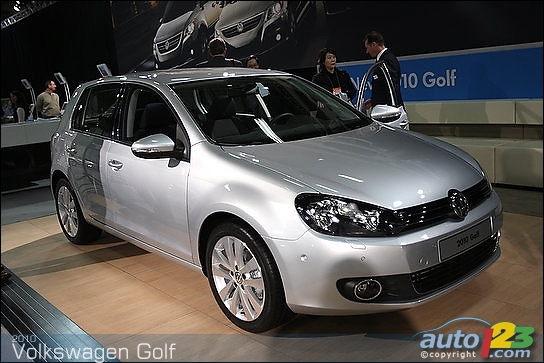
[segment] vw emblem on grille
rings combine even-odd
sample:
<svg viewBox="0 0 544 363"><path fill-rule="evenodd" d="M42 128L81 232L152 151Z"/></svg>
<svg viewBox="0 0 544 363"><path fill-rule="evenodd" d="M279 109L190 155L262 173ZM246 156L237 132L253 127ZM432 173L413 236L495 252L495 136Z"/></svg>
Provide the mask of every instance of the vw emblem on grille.
<svg viewBox="0 0 544 363"><path fill-rule="evenodd" d="M168 50L169 48L169 42L167 39L164 44L165 48L165 50Z"/></svg>
<svg viewBox="0 0 544 363"><path fill-rule="evenodd" d="M240 34L243 31L244 27L244 26L241 22L237 24L236 27L237 30Z"/></svg>
<svg viewBox="0 0 544 363"><path fill-rule="evenodd" d="M469 205L468 201L464 195L458 190L453 189L448 192L448 197L450 201L450 206L455 216L462 220L468 215L469 209Z"/></svg>

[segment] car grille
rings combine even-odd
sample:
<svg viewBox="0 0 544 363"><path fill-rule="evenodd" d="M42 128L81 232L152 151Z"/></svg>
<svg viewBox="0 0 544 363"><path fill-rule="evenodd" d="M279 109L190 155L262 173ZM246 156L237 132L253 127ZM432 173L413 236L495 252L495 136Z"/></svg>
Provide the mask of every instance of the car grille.
<svg viewBox="0 0 544 363"><path fill-rule="evenodd" d="M230 38L238 35L252 30L258 27L259 24L264 13L259 14L234 25L222 29L222 33L225 38ZM241 30L238 29L241 28Z"/></svg>
<svg viewBox="0 0 544 363"><path fill-rule="evenodd" d="M361 303L407 303L421 300L435 292L453 285L462 281L478 270L492 263L501 253L496 254L499 244L499 232L478 245L451 259L429 268L408 274L385 276L373 276L372 278L380 283L383 289L381 294L377 298L367 301L361 301L354 296L353 289L356 283L366 279L360 277L337 280L338 291L347 299Z"/></svg>
<svg viewBox="0 0 544 363"><path fill-rule="evenodd" d="M473 271L491 256L495 251L498 245L498 234L495 234L485 241L458 256L427 269L410 274L411 281L417 293L422 294L426 294L436 290L442 288L459 280Z"/></svg>
<svg viewBox="0 0 544 363"><path fill-rule="evenodd" d="M164 54L169 52L177 48L179 45L181 38L181 33L179 33L171 37L164 41L158 43L157 46L158 51L160 54Z"/></svg>
<svg viewBox="0 0 544 363"><path fill-rule="evenodd" d="M443 222L452 216L452 209L450 205L450 199L446 197L423 205L403 209L396 212L402 222L403 227L402 232L424 227ZM490 186L486 179L482 179L479 183L461 192L467 199L471 210L480 204L490 196L491 192Z"/></svg>

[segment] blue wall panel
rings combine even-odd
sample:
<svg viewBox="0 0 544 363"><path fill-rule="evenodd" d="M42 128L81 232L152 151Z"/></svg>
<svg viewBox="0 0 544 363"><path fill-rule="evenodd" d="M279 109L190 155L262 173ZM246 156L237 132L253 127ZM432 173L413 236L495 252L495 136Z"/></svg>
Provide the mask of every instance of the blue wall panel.
<svg viewBox="0 0 544 363"><path fill-rule="evenodd" d="M498 47L465 51L429 54L425 56L399 57L402 72L401 79L401 88L404 101L482 100L493 99L541 99L543 91L543 50L542 43L534 43L529 45ZM347 70L358 87L364 74L374 61L340 63L338 67Z"/></svg>

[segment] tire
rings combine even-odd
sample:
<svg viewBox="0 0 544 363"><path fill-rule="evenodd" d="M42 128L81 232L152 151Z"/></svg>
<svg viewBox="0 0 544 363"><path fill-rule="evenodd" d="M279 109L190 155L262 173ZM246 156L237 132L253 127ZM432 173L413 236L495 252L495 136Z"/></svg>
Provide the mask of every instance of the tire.
<svg viewBox="0 0 544 363"><path fill-rule="evenodd" d="M66 238L71 242L78 245L87 244L97 239L100 235L102 231L98 228L87 223L83 215L80 205L72 188L66 179L61 179L57 184L55 188L55 196L56 211L59 223Z"/></svg>
<svg viewBox="0 0 544 363"><path fill-rule="evenodd" d="M234 222L218 225L211 233L208 242L206 254L206 263L207 275L214 298L223 312L232 323L244 330L255 333L266 331L281 325L290 319L294 315L286 304L283 287L278 269L271 254L262 241L254 232L238 223Z"/></svg>

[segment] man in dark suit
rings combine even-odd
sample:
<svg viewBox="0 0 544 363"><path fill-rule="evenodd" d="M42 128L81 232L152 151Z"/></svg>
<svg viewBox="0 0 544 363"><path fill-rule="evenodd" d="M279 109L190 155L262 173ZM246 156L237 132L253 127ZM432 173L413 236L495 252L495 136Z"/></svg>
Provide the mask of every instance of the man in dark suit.
<svg viewBox="0 0 544 363"><path fill-rule="evenodd" d="M364 44L366 49L366 53L378 61L384 60L395 88L396 101L396 105L394 105L390 97L384 73L378 68L372 76L372 91L371 98L365 101L366 110L380 104L384 104L395 106L404 106L400 88L400 81L401 71L399 62L395 55L385 45L384 37L379 33L375 31L371 31L364 36Z"/></svg>
<svg viewBox="0 0 544 363"><path fill-rule="evenodd" d="M208 60L197 64L197 67L242 67L241 61L234 59L226 58L227 48L225 43L222 38L215 38L210 41L208 45L210 57Z"/></svg>

